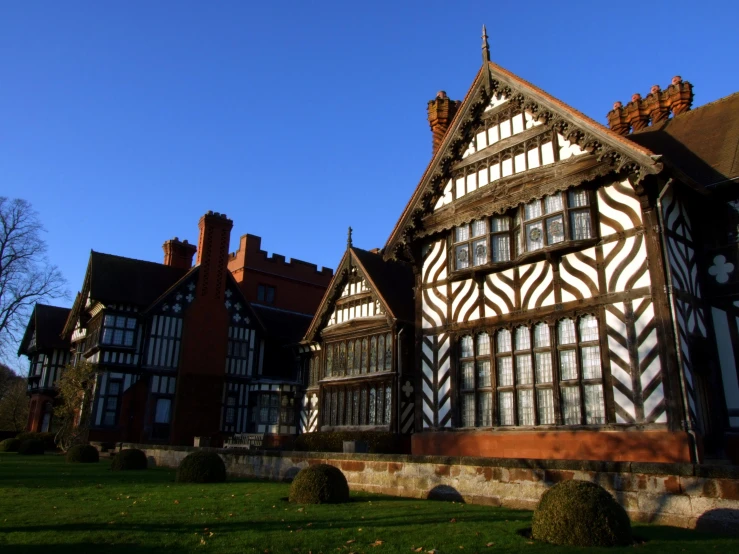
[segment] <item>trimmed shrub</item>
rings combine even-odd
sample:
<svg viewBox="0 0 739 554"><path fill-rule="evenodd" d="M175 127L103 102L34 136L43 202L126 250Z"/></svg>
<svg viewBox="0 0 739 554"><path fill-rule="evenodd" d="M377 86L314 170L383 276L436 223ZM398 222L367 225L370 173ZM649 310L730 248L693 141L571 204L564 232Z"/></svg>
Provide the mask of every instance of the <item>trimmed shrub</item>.
<svg viewBox="0 0 739 554"><path fill-rule="evenodd" d="M66 463L95 463L99 462L99 452L94 446L87 444L81 444L70 447L66 454Z"/></svg>
<svg viewBox="0 0 739 554"><path fill-rule="evenodd" d="M294 447L296 451L329 452L343 452L343 441L362 441L367 443L370 453L398 454L410 453L410 444L408 436L387 432L361 431L337 431L333 432L322 432L306 433L296 436Z"/></svg>
<svg viewBox="0 0 739 554"><path fill-rule="evenodd" d="M211 452L198 451L192 453L185 457L178 467L176 477L176 482L187 483L205 483L224 482L226 479L226 473L225 464L218 454Z"/></svg>
<svg viewBox="0 0 739 554"><path fill-rule="evenodd" d="M532 538L558 545L579 546L619 546L631 544L632 538L630 520L623 507L603 488L595 483L571 480L559 483L544 493L532 518Z"/></svg>
<svg viewBox="0 0 739 554"><path fill-rule="evenodd" d="M298 473L291 485L289 496L290 502L306 504L343 503L349 501L349 489L347 481L340 469L327 464L316 464L303 469Z"/></svg>
<svg viewBox="0 0 739 554"><path fill-rule="evenodd" d="M55 433L45 432L25 432L17 434L16 438L22 441L27 440L39 440L43 442L45 450L52 451L56 450L55 437Z"/></svg>
<svg viewBox="0 0 739 554"><path fill-rule="evenodd" d="M136 449L124 449L117 453L113 459L111 465L111 470L115 471L136 470L144 470L148 468L148 461L146 455L142 450Z"/></svg>
<svg viewBox="0 0 739 554"><path fill-rule="evenodd" d="M0 452L17 452L22 441L16 438L10 438L4 440L0 442Z"/></svg>
<svg viewBox="0 0 739 554"><path fill-rule="evenodd" d="M35 439L27 439L21 441L18 450L18 454L23 455L43 455L45 451L44 445L43 441Z"/></svg>

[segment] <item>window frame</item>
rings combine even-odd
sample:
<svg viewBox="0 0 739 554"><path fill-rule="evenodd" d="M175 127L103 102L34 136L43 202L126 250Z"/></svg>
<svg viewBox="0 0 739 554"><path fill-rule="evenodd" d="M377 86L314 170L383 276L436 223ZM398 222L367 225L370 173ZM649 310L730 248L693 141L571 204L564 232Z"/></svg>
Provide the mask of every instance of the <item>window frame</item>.
<svg viewBox="0 0 739 554"><path fill-rule="evenodd" d="M101 394L99 400L102 404L101 417L99 427L113 428L117 426L121 407L121 401L123 396L124 378L113 378L109 375L106 381L104 394ZM109 413L113 415L113 423L106 423L106 417ZM111 386L114 384L118 386L118 391L114 394L110 392ZM115 398L115 406L111 409L109 401Z"/></svg>
<svg viewBox="0 0 739 554"><path fill-rule="evenodd" d="M590 427L615 424L611 408L612 399L608 395L606 386L609 376L600 337L602 333L603 317L591 312L586 312L540 320L512 323L498 327L459 332L455 337L455 374L456 392L455 427L460 429L495 428ZM577 386L579 417L577 422L566 423L564 388ZM478 394L492 391L491 426L482 425L478 407ZM574 351L576 374L575 379L564 379L562 375L562 362L560 352ZM534 423L521 424L520 392L531 390L530 397ZM586 378L583 372L586 348L597 347L597 357L589 358L598 362L599 374ZM490 386L479 386L477 365L480 360L490 360ZM574 325L574 343L561 343L559 333L560 322L571 320ZM466 424L464 395L474 394L475 427ZM546 414L540 405L540 395L547 395L541 391L551 391L552 421L541 423ZM503 423L501 394L511 393L511 424ZM474 388L463 388L463 364L473 362ZM521 382L519 374L520 368L518 356L529 356L530 378L527 382ZM585 337L581 329L581 321L594 320L598 326L593 337ZM477 337L484 333L489 337L489 354L478 354ZM500 362L504 358L510 359L511 381L501 384L500 372L506 362ZM516 331L521 328L528 329L528 346L517 348ZM586 401L586 387L600 387L597 403L589 405ZM538 325L546 325L549 337L548 344L536 343ZM466 337L472 337L473 346L472 356L463 356L462 345ZM510 335L510 350L502 350L499 345L499 337L503 332ZM541 367L552 374L549 381L539 379ZM589 421L591 416L599 419Z"/></svg>
<svg viewBox="0 0 739 554"><path fill-rule="evenodd" d="M99 329L99 341L101 346L109 347L133 349L136 347L136 343L138 324L137 318L129 315L116 313L103 313L102 318L101 325ZM121 332L121 342L116 342L116 332ZM128 345L126 339L130 332L131 341ZM111 332L111 337L106 339L107 332ZM123 319L123 326L119 325L119 319ZM108 322L108 318L113 318L112 324Z"/></svg>
<svg viewBox="0 0 739 554"><path fill-rule="evenodd" d="M333 383L321 387L322 407L319 416L321 420L321 428L392 428L392 424L395 406L397 400L392 379L384 378L359 382L339 383ZM371 401L371 394L374 390L374 401Z"/></svg>
<svg viewBox="0 0 739 554"><path fill-rule="evenodd" d="M514 265L522 260L545 253L569 248L598 240L597 211L597 201L594 190L583 187L576 187L552 193L513 208L501 214L494 214L452 227L449 241L449 265L451 273L456 274L488 268L500 268ZM481 221L486 225L485 239L486 257L485 263L474 265L473 245L481 240L482 235L472 236L473 225ZM574 238L572 221L575 213L587 213L590 225L588 238ZM530 226L540 224L542 236L542 246L532 250L528 246L525 230ZM548 238L547 221L561 217L563 240L549 243ZM494 238L504 236L508 237L508 260L494 260ZM457 249L466 245L471 261L467 267L458 267ZM546 212L546 199L559 196L561 203L561 209ZM541 211L537 216L526 219L526 208L536 202L540 203ZM571 205L570 197L574 194L582 192L587 200L587 205ZM498 217L507 219L509 229L496 232L494 222ZM467 227L467 239L458 240L458 230Z"/></svg>
<svg viewBox="0 0 739 554"><path fill-rule="evenodd" d="M325 343L323 350L325 353L322 357L322 370L318 380L354 377L358 378L370 376L375 374L394 371L395 365L395 351L393 333L389 331L375 332L369 334L335 340ZM351 362L349 355L352 351ZM382 344L382 352L379 350Z"/></svg>
<svg viewBox="0 0 739 554"><path fill-rule="evenodd" d="M275 304L276 296L276 286L263 283L259 283L257 289L257 302L272 306ZM270 292L271 294L271 301L270 298Z"/></svg>

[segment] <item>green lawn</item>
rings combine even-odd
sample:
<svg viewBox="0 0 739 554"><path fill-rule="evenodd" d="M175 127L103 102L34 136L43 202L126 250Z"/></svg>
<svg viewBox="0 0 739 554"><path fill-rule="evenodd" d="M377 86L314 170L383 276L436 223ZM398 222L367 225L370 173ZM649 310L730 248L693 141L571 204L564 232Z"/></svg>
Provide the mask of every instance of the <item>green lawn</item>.
<svg viewBox="0 0 739 554"><path fill-rule="evenodd" d="M0 552L49 554L99 552L112 553L137 552L161 554L163 548L177 549L181 552L258 553L342 553L438 552L571 552L579 549L557 548L533 542L518 533L530 526L530 512L438 501L423 501L354 493L349 504L329 506L300 506L287 503L289 485L239 479L216 485L183 485L174 483L174 471L166 469L115 473L109 471L109 462L67 465L62 456L24 457L14 454L0 453ZM643 552L739 552L739 538L717 537L679 529L654 526L636 526L635 533L646 541L635 548ZM608 549L603 552L633 551L629 549Z"/></svg>

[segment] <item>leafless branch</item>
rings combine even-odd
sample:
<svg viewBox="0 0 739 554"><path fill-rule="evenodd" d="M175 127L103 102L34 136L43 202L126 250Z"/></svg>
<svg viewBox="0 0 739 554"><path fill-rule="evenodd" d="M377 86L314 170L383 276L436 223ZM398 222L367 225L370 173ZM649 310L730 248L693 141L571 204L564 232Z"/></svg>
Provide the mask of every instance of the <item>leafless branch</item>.
<svg viewBox="0 0 739 554"><path fill-rule="evenodd" d="M0 196L0 355L6 359L10 359L13 348L21 338L33 306L38 302L46 302L67 296L66 283L59 269L48 261L46 244L42 236L44 230L37 214L29 203L22 199L10 199Z"/></svg>

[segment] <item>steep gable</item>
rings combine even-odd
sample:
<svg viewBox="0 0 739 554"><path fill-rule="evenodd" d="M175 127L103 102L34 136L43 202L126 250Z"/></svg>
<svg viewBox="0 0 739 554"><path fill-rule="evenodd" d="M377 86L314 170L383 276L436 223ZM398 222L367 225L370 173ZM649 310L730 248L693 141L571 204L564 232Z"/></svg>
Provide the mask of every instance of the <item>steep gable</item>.
<svg viewBox="0 0 739 554"><path fill-rule="evenodd" d="M18 355L24 354L28 351L30 343L35 341L35 348L41 349L56 348L69 348L69 343L62 339L61 335L67 319L71 310L67 308L58 307L41 304L36 304L23 337L19 346Z"/></svg>
<svg viewBox="0 0 739 554"><path fill-rule="evenodd" d="M555 191L560 191L614 172L640 180L649 174L658 173L663 168L651 151L621 136L497 65L486 61L478 73L441 144L384 247L385 259L409 257L408 245L413 238L468 221L479 215L475 210L483 203L486 211L501 213L519 204Z"/></svg>
<svg viewBox="0 0 739 554"><path fill-rule="evenodd" d="M305 336L306 341L315 341L324 328L357 320L370 318L395 319L412 323L414 317L413 298L413 275L411 267L402 262L383 260L381 254L351 247L346 252L322 301Z"/></svg>

